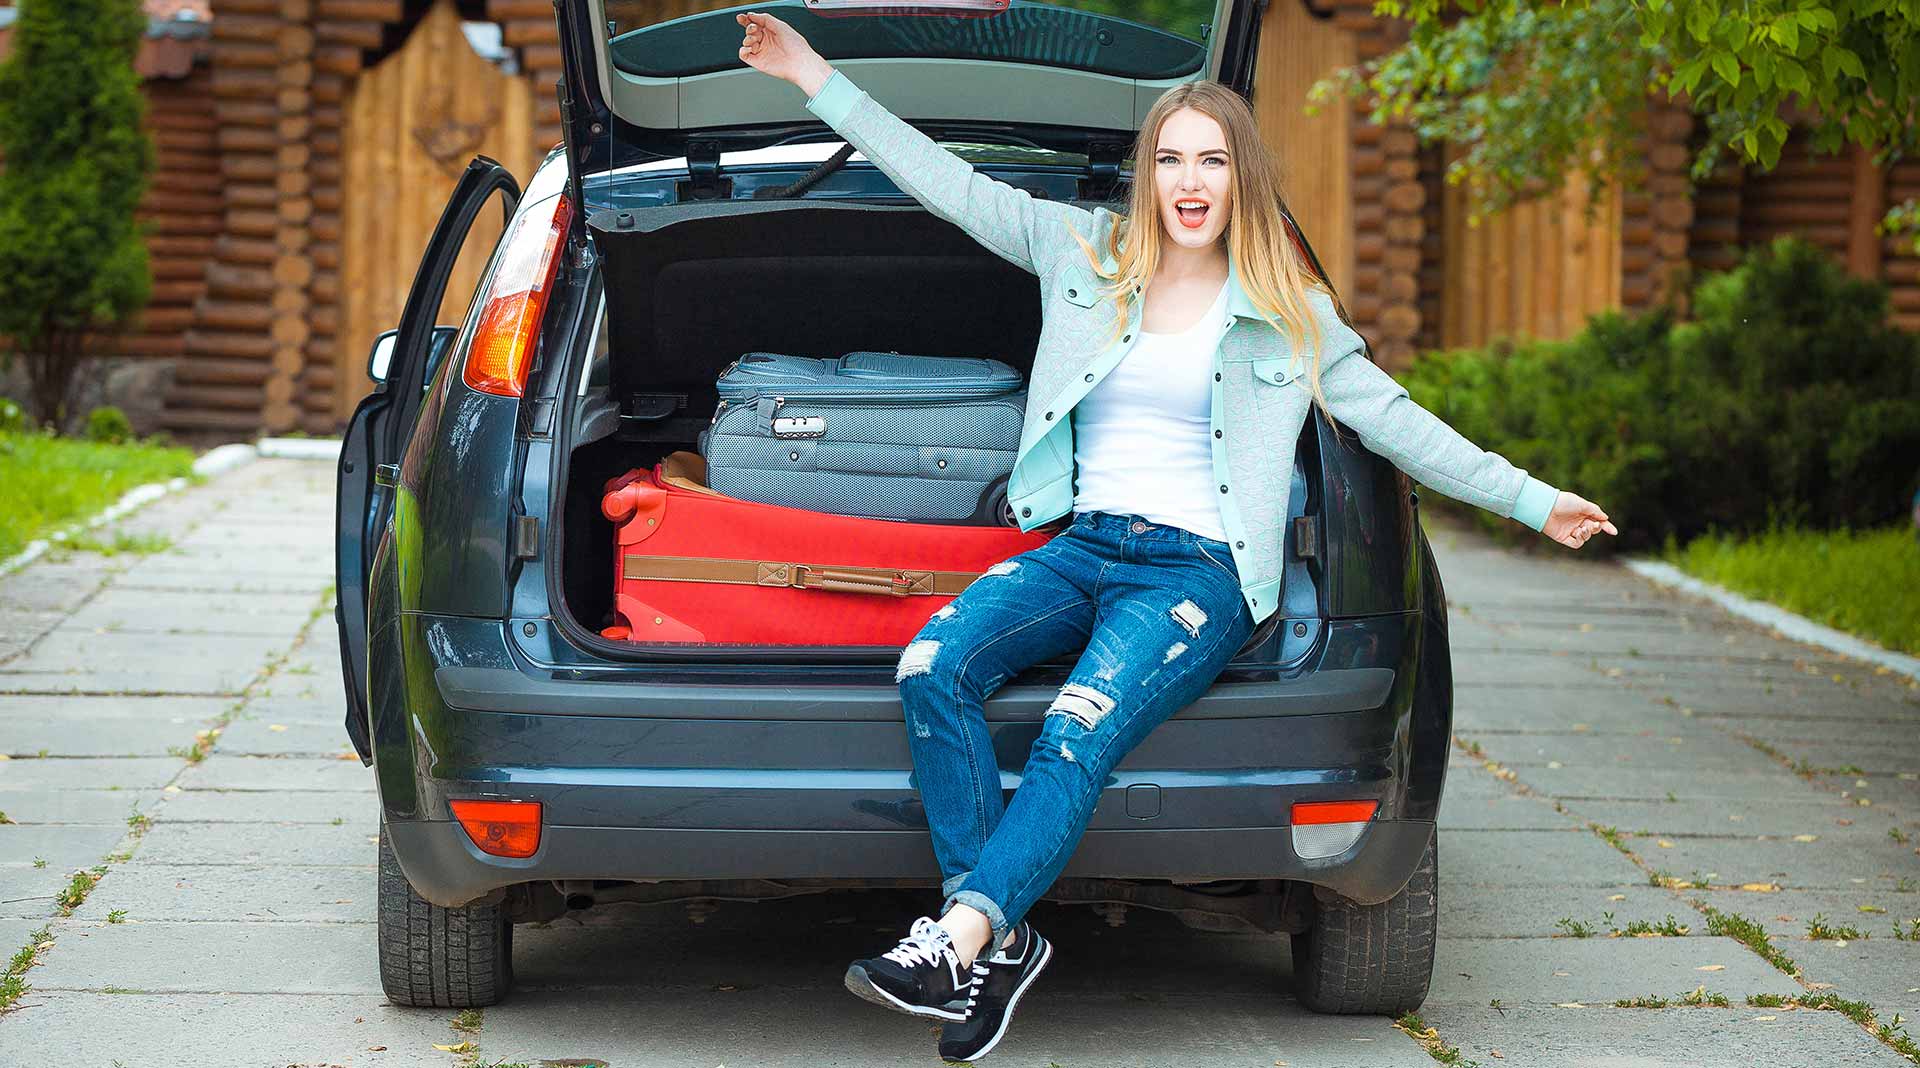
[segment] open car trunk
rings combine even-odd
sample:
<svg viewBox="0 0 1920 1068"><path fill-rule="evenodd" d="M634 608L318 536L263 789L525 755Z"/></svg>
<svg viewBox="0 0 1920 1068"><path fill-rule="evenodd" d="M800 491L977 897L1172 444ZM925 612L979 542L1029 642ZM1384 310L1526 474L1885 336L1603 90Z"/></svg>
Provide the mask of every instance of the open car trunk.
<svg viewBox="0 0 1920 1068"><path fill-rule="evenodd" d="M599 511L605 483L633 468L648 468L672 451L694 450L719 401L715 381L727 364L751 350L826 357L866 349L954 357L992 357L1028 374L1040 332L1040 296L1034 276L995 256L949 223L916 206L800 201L756 203L734 201L597 212L589 221L601 259L606 311L602 342L561 432L567 467L557 505L560 604L589 646L614 658L683 651L688 648L600 640L598 630L613 621L614 526ZM1241 656L1259 656L1275 630L1276 614L1254 632ZM882 655L885 649L816 646L808 653Z"/></svg>

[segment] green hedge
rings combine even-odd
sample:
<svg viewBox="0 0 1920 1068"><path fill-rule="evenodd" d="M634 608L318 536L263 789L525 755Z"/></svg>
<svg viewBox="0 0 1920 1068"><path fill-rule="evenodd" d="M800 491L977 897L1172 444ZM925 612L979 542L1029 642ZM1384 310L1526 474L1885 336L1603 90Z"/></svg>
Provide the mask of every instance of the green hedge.
<svg viewBox="0 0 1920 1068"><path fill-rule="evenodd" d="M1788 524L1816 529L1875 526L1906 514L1920 476L1920 340L1888 324L1885 287L1850 277L1821 250L1795 238L1750 249L1737 269L1705 276L1692 291L1692 319L1682 322L1666 307L1640 316L1596 314L1578 336L1562 341L1524 341L1422 354L1400 378L1412 397L1472 440L1546 481L1600 504L1622 533L1589 543L1604 550L1647 550L1712 531L1742 533ZM1490 530L1511 534L1511 522L1478 509L1464 509Z"/></svg>

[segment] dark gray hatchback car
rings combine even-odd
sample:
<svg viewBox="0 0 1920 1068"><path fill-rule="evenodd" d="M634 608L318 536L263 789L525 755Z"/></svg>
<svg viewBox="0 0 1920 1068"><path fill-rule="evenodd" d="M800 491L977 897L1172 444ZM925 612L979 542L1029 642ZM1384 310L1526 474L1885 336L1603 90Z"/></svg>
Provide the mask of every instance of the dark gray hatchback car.
<svg viewBox="0 0 1920 1068"><path fill-rule="evenodd" d="M996 357L1028 370L1040 325L1035 281L915 204L866 162L851 160L787 87L738 65L733 7L639 26L610 19L605 0L558 0L567 67L560 90L566 139L522 189L497 163L477 158L461 178L423 260L397 329L378 344L369 368L378 385L351 420L339 468L339 608L350 736L379 783L379 961L387 996L400 1005L492 1004L510 989L512 926L609 901L769 898L848 887L939 885L892 674L899 648L658 644L602 638L613 596L614 532L597 507L607 480L692 445L713 415L719 369L750 349L829 355L856 349ZM1444 596L1405 475L1315 417L1296 450L1282 608L1256 629L1209 692L1158 729L1110 774L1085 837L1048 899L1169 909L1194 925L1292 934L1297 995L1314 1010L1399 1014L1423 1001L1435 951L1436 819L1447 761L1452 699ZM766 4L883 101L992 175L1043 198L1112 205L1137 119L1167 85L1210 76L1248 92L1259 5L1241 0L1178 0L1127 17L1023 0L988 16L824 17L822 0ZM1013 678L986 705L1009 792L1072 661L1061 659ZM508 220L463 323L436 324L455 257L495 201Z"/></svg>

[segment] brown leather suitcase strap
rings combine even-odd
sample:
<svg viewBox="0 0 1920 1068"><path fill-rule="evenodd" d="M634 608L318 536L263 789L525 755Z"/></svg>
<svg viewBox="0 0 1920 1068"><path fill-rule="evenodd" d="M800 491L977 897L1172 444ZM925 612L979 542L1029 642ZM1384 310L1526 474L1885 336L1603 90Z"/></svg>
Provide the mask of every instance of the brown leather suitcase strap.
<svg viewBox="0 0 1920 1068"><path fill-rule="evenodd" d="M880 594L894 596L925 595L954 596L965 590L981 573L882 568L735 559L624 555L622 566L623 578L631 580L692 581Z"/></svg>

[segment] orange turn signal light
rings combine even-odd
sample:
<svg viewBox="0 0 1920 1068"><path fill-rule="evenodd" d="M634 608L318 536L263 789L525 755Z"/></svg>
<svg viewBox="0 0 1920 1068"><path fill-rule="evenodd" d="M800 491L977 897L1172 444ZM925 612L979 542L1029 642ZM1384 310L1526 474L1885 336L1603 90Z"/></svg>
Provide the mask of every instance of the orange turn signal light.
<svg viewBox="0 0 1920 1068"><path fill-rule="evenodd" d="M466 384L477 391L514 398L523 395L538 335L560 260L559 254L574 212L566 196L559 196L550 216L533 209L515 221L482 301L478 323L471 340L463 373Z"/></svg>
<svg viewBox="0 0 1920 1068"><path fill-rule="evenodd" d="M1370 820L1378 809L1377 800L1355 800L1351 801L1306 802L1295 803L1292 807L1292 824L1297 825L1311 825L1335 823L1360 822Z"/></svg>
<svg viewBox="0 0 1920 1068"><path fill-rule="evenodd" d="M538 850L541 833L542 807L540 802L498 800L454 800L449 803L453 814L479 849L491 855L512 858L529 858Z"/></svg>

